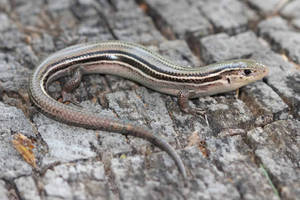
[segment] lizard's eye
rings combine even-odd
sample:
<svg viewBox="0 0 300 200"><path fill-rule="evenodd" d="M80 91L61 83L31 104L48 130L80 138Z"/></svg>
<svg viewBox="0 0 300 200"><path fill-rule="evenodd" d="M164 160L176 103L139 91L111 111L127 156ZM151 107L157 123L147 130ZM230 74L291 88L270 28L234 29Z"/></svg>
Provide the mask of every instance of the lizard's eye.
<svg viewBox="0 0 300 200"><path fill-rule="evenodd" d="M245 69L244 72L245 75L247 76L251 74L253 72L251 70L247 69Z"/></svg>

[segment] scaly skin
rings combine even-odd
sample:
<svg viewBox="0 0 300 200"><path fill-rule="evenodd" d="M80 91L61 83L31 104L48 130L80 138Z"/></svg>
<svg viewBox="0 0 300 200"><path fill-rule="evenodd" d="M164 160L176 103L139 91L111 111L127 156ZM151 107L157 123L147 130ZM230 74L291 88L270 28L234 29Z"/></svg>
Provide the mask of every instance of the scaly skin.
<svg viewBox="0 0 300 200"><path fill-rule="evenodd" d="M172 157L184 178L188 177L182 161L172 146L171 146L156 134L152 134L148 129L116 119L96 114L79 107L75 107L61 103L49 96L47 92L47 88L49 84L61 77L73 74L75 75L66 85L63 92L67 93L71 91L80 84L82 75L95 73L117 75L135 81L147 87L162 93L179 96L180 108L186 112L194 113L200 110L188 108L187 103L188 99L206 95L210 95L234 90L247 84L263 78L268 72L267 67L252 60L240 59L242 60L233 60L196 68L190 68L177 65L155 53L137 44L118 41L110 41L101 43L92 43L76 45L62 50L50 56L46 59L36 68L31 77L29 87L29 93L32 100L37 107L44 113L62 122L91 129L101 130L139 137L145 139L166 152Z"/></svg>

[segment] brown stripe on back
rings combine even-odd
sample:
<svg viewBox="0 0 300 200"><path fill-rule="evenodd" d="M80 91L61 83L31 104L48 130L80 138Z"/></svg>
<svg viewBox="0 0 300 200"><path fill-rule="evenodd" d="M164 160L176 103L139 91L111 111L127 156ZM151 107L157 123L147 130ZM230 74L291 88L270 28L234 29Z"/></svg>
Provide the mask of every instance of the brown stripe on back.
<svg viewBox="0 0 300 200"><path fill-rule="evenodd" d="M78 56L76 56L69 58L63 59L55 63L53 63L49 66L46 66L50 69L53 65L57 65L56 69L52 69L48 76L54 73L57 71L67 67L71 65L81 64L106 60L109 61L115 61L122 62L128 64L153 77L160 80L189 83L203 83L210 82L222 79L222 74L225 73L229 69L225 66L219 69L217 69L206 74L201 74L201 72L197 73L187 73L189 72L184 73L162 70L163 67L159 67L155 66L143 59L135 55L120 54L112 53L108 53L104 51L99 51L97 52L89 53ZM215 77L211 74L216 73ZM205 77L208 75L212 75L209 77ZM84 57L86 59L80 59Z"/></svg>

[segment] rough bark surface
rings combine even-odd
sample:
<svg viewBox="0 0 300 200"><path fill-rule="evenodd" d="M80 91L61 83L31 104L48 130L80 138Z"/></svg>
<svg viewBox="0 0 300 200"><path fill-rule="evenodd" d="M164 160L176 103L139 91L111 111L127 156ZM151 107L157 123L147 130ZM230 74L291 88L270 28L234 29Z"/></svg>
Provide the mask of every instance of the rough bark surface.
<svg viewBox="0 0 300 200"><path fill-rule="evenodd" d="M0 0L0 200L20 199L24 200L111 199L299 199L300 195L300 16L300 1L260 0L57 0ZM165 153L143 140L102 131L94 131L62 124L37 112L32 112L27 93L28 78L36 65L49 54L68 46L82 42L108 40L113 39L131 41L143 44L176 62L184 65L197 66L235 58L254 58L270 67L270 74L264 79L241 89L238 99L233 92L189 101L191 106L204 108L207 117L184 114L179 110L175 98L155 92L135 83L117 77L97 75L86 76L80 86L74 93L83 106L97 112L133 122L147 127L163 137L177 150L183 160L188 172L187 184L184 183L172 159ZM33 168L23 160L12 144L13 136L20 132L35 142L34 154L37 160L37 170ZM50 89L51 95L57 96L65 78L52 84ZM103 93L107 93L109 109L103 109L99 102Z"/></svg>

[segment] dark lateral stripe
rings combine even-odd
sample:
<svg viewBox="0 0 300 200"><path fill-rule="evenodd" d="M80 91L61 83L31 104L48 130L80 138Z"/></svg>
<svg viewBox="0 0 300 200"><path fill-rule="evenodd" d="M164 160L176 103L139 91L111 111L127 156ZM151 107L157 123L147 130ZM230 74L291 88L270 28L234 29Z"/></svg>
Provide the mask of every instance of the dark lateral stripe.
<svg viewBox="0 0 300 200"><path fill-rule="evenodd" d="M116 61L123 62L132 66L133 66L141 71L146 74L161 80L164 80L178 82L201 83L203 83L211 81L218 80L222 78L221 76L215 76L204 78L207 76L212 74L221 72L222 71L233 67L232 65L227 66L223 66L215 70L208 73L193 73L189 74L188 72L184 74L180 73L173 72L165 70L161 67L157 67L146 60L136 55L127 52L116 50L110 50L106 51L100 51L89 53L84 54L63 59L49 65L46 69L50 69L54 66L58 66L50 71L52 72L47 75L48 78L52 74L66 67L73 65L84 63L94 62L106 60L111 61ZM87 59L79 59L85 57ZM66 62L68 64L62 64ZM165 63L161 63L162 65Z"/></svg>

